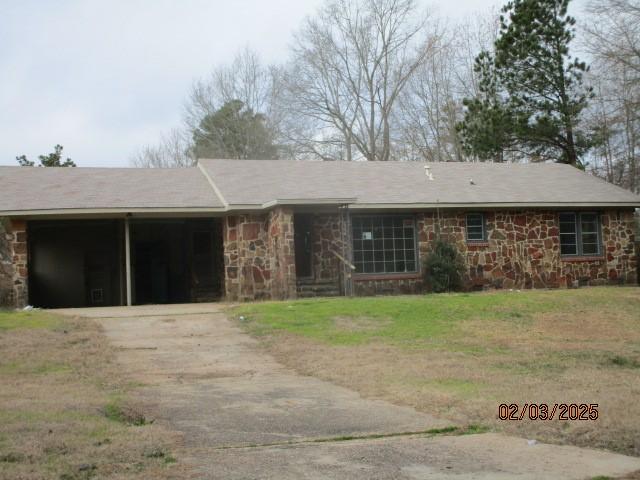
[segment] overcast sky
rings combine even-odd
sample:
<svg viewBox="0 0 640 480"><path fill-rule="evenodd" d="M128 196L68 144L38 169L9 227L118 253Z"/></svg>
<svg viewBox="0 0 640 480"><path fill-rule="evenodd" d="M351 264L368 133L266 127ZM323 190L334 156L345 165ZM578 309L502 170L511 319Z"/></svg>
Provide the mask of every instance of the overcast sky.
<svg viewBox="0 0 640 480"><path fill-rule="evenodd" d="M63 144L66 153L80 166L128 166L130 157L142 145L155 143L161 133L180 124L182 106L192 81L207 74L213 65L229 61L239 49L249 46L260 53L268 63L285 59L292 33L304 17L314 12L322 0L244 0L52 1L0 0L0 164L16 165L15 156L23 154L34 160L40 154L51 152L56 143ZM493 0L437 0L423 4L435 6L439 13L454 19L485 11L500 3Z"/></svg>

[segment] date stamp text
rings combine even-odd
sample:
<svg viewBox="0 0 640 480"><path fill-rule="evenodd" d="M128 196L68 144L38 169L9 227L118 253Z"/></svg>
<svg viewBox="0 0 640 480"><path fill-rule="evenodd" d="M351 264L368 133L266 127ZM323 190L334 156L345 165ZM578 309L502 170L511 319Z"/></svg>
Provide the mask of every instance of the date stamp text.
<svg viewBox="0 0 640 480"><path fill-rule="evenodd" d="M578 404L574 403L568 404L525 403L524 405L503 403L498 406L498 419L503 420L519 421L528 420L534 420L549 421L553 420L568 421L594 421L598 419L598 404Z"/></svg>

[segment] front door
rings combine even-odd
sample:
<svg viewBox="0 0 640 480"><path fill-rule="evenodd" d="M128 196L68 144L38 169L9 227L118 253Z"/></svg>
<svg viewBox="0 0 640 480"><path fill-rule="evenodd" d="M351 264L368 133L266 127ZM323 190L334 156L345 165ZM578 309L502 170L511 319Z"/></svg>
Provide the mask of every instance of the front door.
<svg viewBox="0 0 640 480"><path fill-rule="evenodd" d="M312 241L311 237L312 219L312 215L304 215L296 214L294 217L294 232L295 256L296 274L297 278L308 278L312 276Z"/></svg>

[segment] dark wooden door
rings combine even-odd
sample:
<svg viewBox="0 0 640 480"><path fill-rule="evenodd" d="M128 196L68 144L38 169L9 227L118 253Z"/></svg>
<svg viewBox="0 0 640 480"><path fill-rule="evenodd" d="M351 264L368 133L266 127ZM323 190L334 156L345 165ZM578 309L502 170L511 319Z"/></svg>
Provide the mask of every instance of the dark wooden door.
<svg viewBox="0 0 640 480"><path fill-rule="evenodd" d="M312 276L312 241L311 237L312 219L311 215L302 215L296 214L294 217L294 233L295 253L296 275L299 278L307 278Z"/></svg>

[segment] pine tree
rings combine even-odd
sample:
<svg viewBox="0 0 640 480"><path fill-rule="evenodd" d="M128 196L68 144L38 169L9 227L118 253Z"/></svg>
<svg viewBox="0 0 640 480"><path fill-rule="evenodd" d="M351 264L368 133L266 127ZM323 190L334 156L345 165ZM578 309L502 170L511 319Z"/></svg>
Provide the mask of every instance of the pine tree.
<svg viewBox="0 0 640 480"><path fill-rule="evenodd" d="M47 155L41 155L38 157L41 167L75 167L76 165L70 158L66 158L64 162L62 160L62 156L63 146L58 144L54 148L54 152ZM16 156L17 162L22 166L32 167L35 166L35 162L27 159L26 155Z"/></svg>
<svg viewBox="0 0 640 480"><path fill-rule="evenodd" d="M527 156L534 161L552 160L577 166L580 158L592 144L589 136L578 128L580 115L592 94L590 89L583 86L582 77L587 68L586 64L569 55L569 45L574 36L575 19L567 14L569 0L514 0L503 6L499 36L494 45L494 55L483 51L476 59L475 70L480 80L480 96L465 100L466 109L464 121L459 125L467 152L483 159L499 159L502 152L513 151Z"/></svg>

